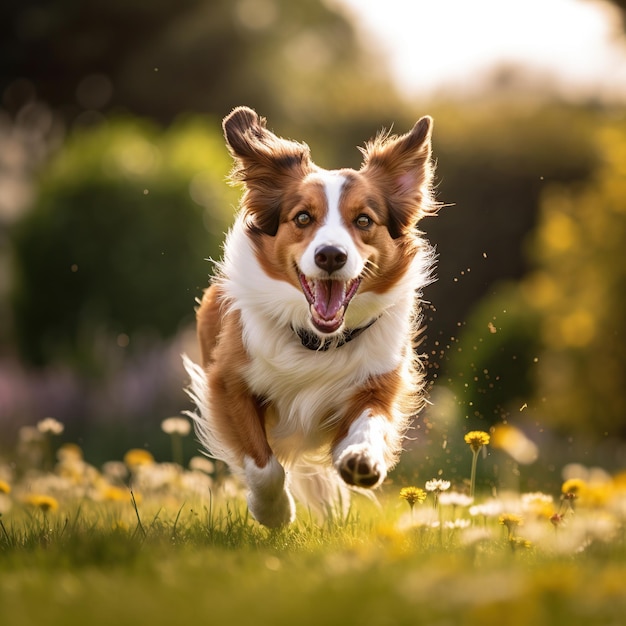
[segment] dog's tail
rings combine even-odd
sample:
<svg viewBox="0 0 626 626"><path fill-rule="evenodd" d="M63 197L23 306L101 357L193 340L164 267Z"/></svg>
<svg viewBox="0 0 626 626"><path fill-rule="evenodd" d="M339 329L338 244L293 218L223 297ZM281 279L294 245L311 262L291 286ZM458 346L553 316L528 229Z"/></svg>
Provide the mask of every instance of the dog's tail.
<svg viewBox="0 0 626 626"><path fill-rule="evenodd" d="M193 420L196 435L208 456L215 459L223 461L227 464L233 473L238 474L243 473L243 468L240 467L240 462L220 439L213 424L214 420L210 403L209 388L206 373L202 367L189 359L184 353L182 357L184 367L190 379L190 384L185 390L187 394L195 405L196 409L183 412Z"/></svg>

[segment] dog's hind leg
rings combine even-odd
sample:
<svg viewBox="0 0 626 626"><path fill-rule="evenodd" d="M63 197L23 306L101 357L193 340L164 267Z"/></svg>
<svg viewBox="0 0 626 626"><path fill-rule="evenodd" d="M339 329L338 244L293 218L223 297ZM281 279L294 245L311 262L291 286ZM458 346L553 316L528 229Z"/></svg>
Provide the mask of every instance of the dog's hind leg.
<svg viewBox="0 0 626 626"><path fill-rule="evenodd" d="M243 473L249 491L247 500L249 510L256 520L267 527L278 527L292 522L295 516L295 505L287 487L285 471L276 458L267 440L265 429L265 410L262 402L250 393L242 380L230 375L224 378L220 376L212 376L209 370L209 386L214 408L219 406L219 410L214 416L214 429L212 436L220 437L222 449L230 455L229 464L236 472Z"/></svg>
<svg viewBox="0 0 626 626"><path fill-rule="evenodd" d="M196 430L200 439L212 456L225 461L235 473L242 475L249 489L248 504L251 514L262 524L273 527L289 524L295 517L295 507L286 482L285 471L276 458L268 442L265 429L265 406L263 400L252 393L245 379L245 372L250 359L243 345L241 324L238 311L223 316L219 323L220 334L214 342L203 377L206 382L205 390L195 390L194 397L201 410L201 416L196 421ZM215 327L211 313L216 299L212 299L206 295L198 318L207 321L205 326L200 328L200 335L202 340L202 329L207 330Z"/></svg>

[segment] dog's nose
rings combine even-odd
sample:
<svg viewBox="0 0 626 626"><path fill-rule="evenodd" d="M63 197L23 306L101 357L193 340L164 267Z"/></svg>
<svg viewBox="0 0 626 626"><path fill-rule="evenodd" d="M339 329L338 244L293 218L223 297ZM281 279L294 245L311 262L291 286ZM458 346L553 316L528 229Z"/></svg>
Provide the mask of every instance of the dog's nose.
<svg viewBox="0 0 626 626"><path fill-rule="evenodd" d="M347 255L346 251L338 247L330 245L320 246L316 251L314 259L317 266L330 274L344 266L347 260Z"/></svg>

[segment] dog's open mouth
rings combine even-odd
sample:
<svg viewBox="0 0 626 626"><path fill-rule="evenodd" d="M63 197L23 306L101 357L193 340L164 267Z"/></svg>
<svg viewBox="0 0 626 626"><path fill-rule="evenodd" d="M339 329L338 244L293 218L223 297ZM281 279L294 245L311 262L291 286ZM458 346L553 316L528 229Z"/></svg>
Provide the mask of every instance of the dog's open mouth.
<svg viewBox="0 0 626 626"><path fill-rule="evenodd" d="M361 282L361 278L345 281L333 279L318 279L308 278L299 272L299 278L303 292L310 305L311 320L316 329L325 334L330 334L338 330L343 323L346 310L350 302L356 293Z"/></svg>

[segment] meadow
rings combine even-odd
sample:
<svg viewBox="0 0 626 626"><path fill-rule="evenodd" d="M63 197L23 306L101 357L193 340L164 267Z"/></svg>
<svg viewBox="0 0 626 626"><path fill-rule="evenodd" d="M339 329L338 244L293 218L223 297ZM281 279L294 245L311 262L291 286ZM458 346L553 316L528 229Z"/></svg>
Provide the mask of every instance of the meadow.
<svg viewBox="0 0 626 626"><path fill-rule="evenodd" d="M626 619L626 476L578 467L578 475L564 480L559 493L484 493L474 484L482 453L493 443L488 432L467 432L467 478L454 485L442 475L417 484L385 484L377 503L357 494L347 513L333 512L324 520L301 508L293 526L275 531L260 526L246 513L245 494L221 466L197 456L184 466L175 461L188 425L176 417L163 426L171 434L173 462L159 463L144 449L131 450L120 460L93 467L74 444L53 445L62 425L50 420L23 432L13 461L0 464L0 623L15 626L39 624L64 625L224 623L248 624L495 625L622 625Z"/></svg>

